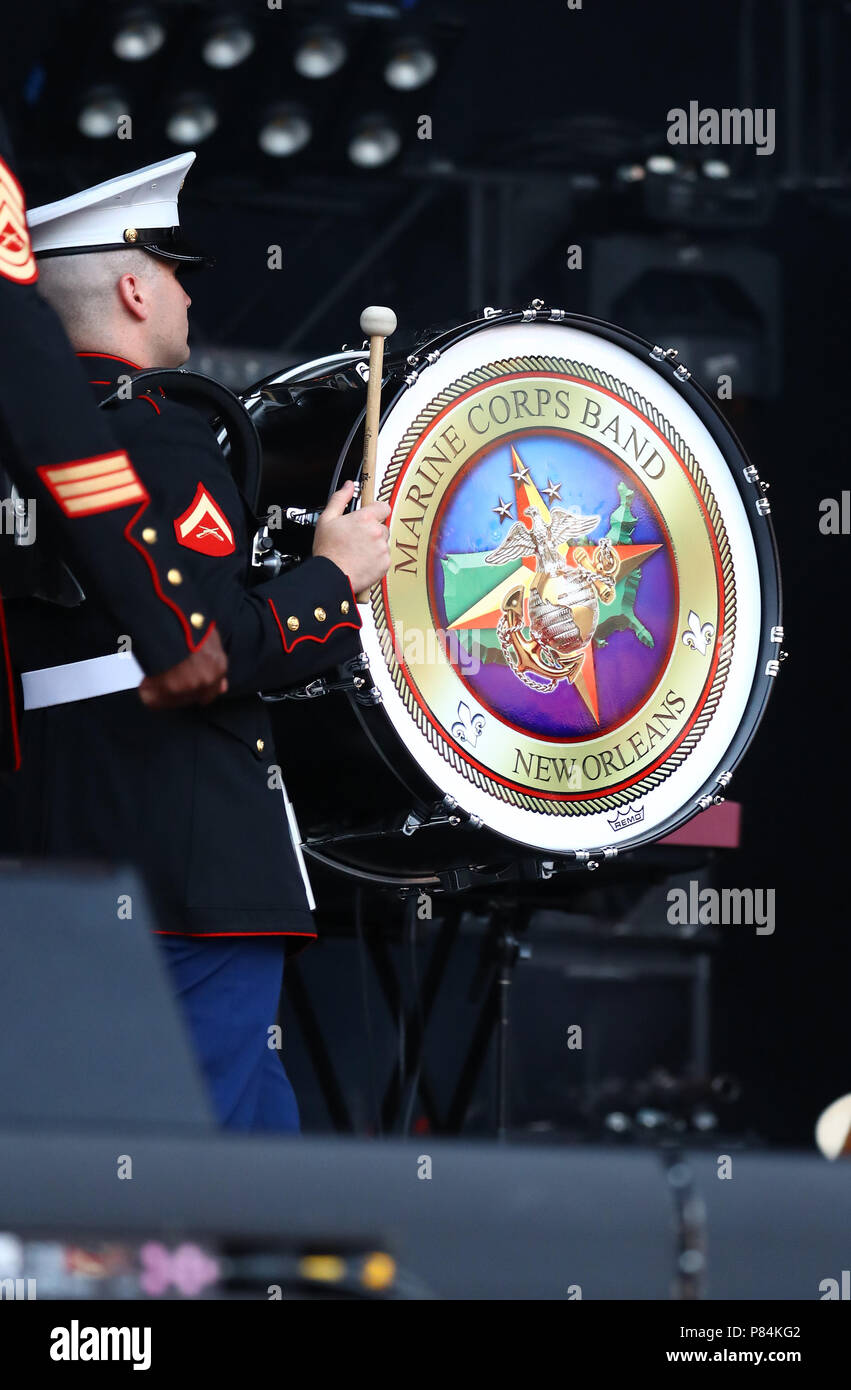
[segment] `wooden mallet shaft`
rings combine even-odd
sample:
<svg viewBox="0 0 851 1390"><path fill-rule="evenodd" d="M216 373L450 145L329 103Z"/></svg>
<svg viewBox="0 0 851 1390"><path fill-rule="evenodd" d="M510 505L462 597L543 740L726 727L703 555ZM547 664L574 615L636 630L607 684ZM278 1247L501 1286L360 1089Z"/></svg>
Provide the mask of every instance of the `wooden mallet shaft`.
<svg viewBox="0 0 851 1390"><path fill-rule="evenodd" d="M396 316L392 309L382 306L370 306L363 311L360 318L360 328L369 339L369 374L365 414L364 444L361 477L360 505L365 506L374 501L376 458L380 416L383 367L384 340L395 331L397 324ZM369 594L368 590L357 596L359 602L367 602Z"/></svg>

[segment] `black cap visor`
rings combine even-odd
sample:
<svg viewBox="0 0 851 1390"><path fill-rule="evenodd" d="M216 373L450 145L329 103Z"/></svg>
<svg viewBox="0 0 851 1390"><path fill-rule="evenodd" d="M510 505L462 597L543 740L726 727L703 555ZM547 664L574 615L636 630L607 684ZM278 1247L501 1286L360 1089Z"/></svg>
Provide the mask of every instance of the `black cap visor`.
<svg viewBox="0 0 851 1390"><path fill-rule="evenodd" d="M215 264L215 259L200 250L182 236L179 227L155 228L128 228L122 242L59 248L36 252L37 259L63 255L99 253L114 250L141 249L164 260L181 263L184 270L210 268Z"/></svg>

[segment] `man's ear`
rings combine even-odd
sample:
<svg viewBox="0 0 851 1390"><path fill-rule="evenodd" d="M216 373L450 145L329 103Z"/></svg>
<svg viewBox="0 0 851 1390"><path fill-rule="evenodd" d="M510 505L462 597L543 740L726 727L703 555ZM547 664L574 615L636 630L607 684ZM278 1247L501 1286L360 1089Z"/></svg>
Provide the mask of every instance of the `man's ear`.
<svg viewBox="0 0 851 1390"><path fill-rule="evenodd" d="M135 318L139 320L146 320L149 315L149 299L144 280L139 276L130 272L126 272L120 278L117 284L118 291L123 307Z"/></svg>

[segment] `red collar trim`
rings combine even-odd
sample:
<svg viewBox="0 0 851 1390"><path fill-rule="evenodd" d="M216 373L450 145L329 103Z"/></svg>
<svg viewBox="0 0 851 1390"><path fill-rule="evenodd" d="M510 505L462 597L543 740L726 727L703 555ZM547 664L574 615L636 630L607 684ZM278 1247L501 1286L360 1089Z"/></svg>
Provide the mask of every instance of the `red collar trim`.
<svg viewBox="0 0 851 1390"><path fill-rule="evenodd" d="M76 355L81 358L87 358L91 357L117 361L131 366L136 370L143 370L140 365L115 354L110 354L98 352L87 352L78 352Z"/></svg>

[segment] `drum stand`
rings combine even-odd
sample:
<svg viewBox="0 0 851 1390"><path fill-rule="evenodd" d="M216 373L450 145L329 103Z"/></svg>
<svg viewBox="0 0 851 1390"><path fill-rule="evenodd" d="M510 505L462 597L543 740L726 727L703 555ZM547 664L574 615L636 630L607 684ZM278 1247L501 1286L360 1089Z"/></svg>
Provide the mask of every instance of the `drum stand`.
<svg viewBox="0 0 851 1390"><path fill-rule="evenodd" d="M471 1001L482 1000L473 1033L446 1111L442 1114L435 1089L424 1066L425 1033L460 931L461 920L469 905L462 896L444 899L442 914L422 981L415 981L413 1002L406 1004L398 972L389 947L385 921L367 928L363 920L363 889L357 889L355 903L356 931L370 960L395 1028L398 1044L396 1060L376 1110L380 1134L408 1133L417 1097L432 1134L460 1134L494 1035L496 1044L495 1071L495 1130L497 1139L506 1140L509 1124L509 1056L511 987L517 962L530 956L529 948L520 941L517 923L524 917L516 902L488 901L485 906L486 924L470 994ZM353 1133L355 1126L296 961L287 966L287 996L299 1024L325 1102L336 1131ZM412 889L403 899L403 935L415 951L417 891Z"/></svg>
<svg viewBox="0 0 851 1390"><path fill-rule="evenodd" d="M510 991L517 962L530 956L530 948L521 942L515 932L518 915L513 907L492 903L489 922L481 946L479 966L473 988L474 995L485 987L486 993L474 1034L451 1101L447 1116L447 1129L453 1133L460 1132L478 1079L484 1066L492 1035L496 1033L496 1138L503 1143L507 1137L509 1114L508 1077L508 1052L510 1033Z"/></svg>

